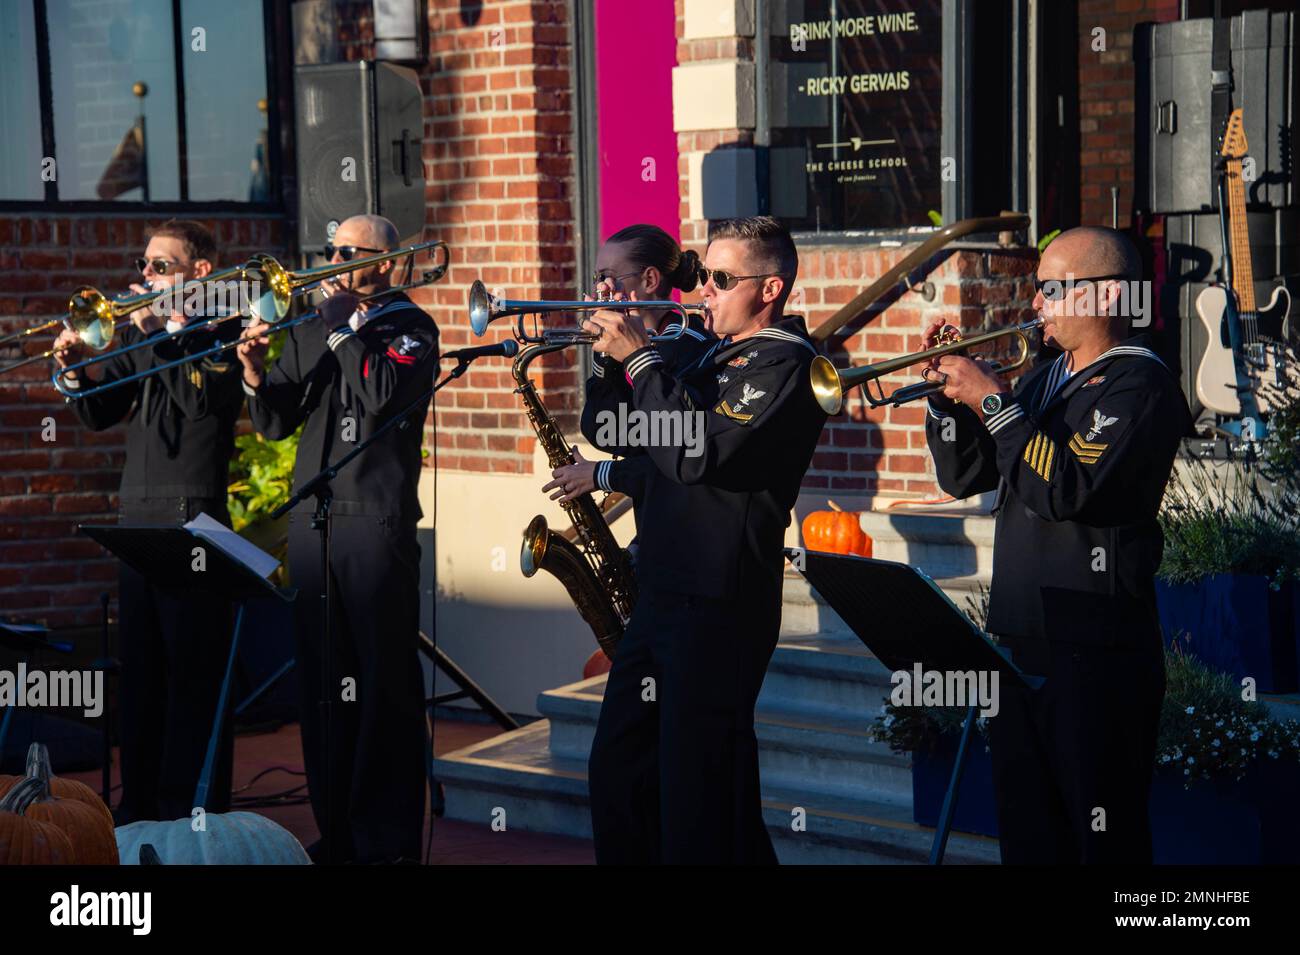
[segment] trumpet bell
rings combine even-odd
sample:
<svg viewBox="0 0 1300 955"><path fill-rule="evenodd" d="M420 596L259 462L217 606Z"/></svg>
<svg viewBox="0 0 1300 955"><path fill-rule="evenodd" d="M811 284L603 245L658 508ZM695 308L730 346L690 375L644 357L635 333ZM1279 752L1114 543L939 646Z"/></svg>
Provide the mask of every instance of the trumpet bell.
<svg viewBox="0 0 1300 955"><path fill-rule="evenodd" d="M810 370L810 378L813 394L819 405L828 416L838 414L843 407L845 390L838 370L828 358L819 355L813 360Z"/></svg>
<svg viewBox="0 0 1300 955"><path fill-rule="evenodd" d="M470 323L475 336L482 336L486 331L488 326L494 315L498 311L494 297L489 293L481 280L475 280L470 288L469 299Z"/></svg>

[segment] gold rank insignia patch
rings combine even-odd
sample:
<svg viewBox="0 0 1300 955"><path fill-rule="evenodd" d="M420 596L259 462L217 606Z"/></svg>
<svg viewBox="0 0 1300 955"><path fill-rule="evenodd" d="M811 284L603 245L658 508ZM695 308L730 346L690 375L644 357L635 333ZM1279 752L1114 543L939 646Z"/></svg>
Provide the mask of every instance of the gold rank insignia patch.
<svg viewBox="0 0 1300 955"><path fill-rule="evenodd" d="M1091 465L1097 463L1105 449L1109 447L1107 443L1098 443L1086 441L1076 432L1072 437L1068 447L1083 464Z"/></svg>
<svg viewBox="0 0 1300 955"><path fill-rule="evenodd" d="M203 378L199 369L195 367L191 366L188 373L189 380L196 389L201 389L203 385Z"/></svg>
<svg viewBox="0 0 1300 955"><path fill-rule="evenodd" d="M1050 482L1055 454L1055 444L1041 432L1036 432L1027 445L1023 458L1033 471L1045 481Z"/></svg>
<svg viewBox="0 0 1300 955"><path fill-rule="evenodd" d="M755 415L741 413L731 407L728 401L724 400L713 410L717 413L722 414L731 419L739 422L746 423L752 420Z"/></svg>

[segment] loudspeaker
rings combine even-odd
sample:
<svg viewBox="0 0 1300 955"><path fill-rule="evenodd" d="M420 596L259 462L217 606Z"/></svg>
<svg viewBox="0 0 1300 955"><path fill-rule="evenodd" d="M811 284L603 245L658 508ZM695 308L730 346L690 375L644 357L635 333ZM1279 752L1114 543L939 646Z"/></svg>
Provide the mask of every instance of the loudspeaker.
<svg viewBox="0 0 1300 955"><path fill-rule="evenodd" d="M383 215L394 222L403 241L419 236L425 221L424 176L421 149L423 134L422 94L416 71L384 62L355 62L301 66L295 68L297 169L299 188L299 243L304 252L314 252L331 240L338 223L352 215L367 213Z"/></svg>
<svg viewBox="0 0 1300 955"><path fill-rule="evenodd" d="M1211 129L1211 70L1213 19L1196 19L1138 26L1132 44L1137 67L1135 207L1147 213L1190 213L1217 208L1212 165L1224 131ZM1231 19L1232 106L1242 110L1249 157L1254 160L1254 178L1247 184L1249 205L1279 208L1296 202L1300 181L1293 153L1294 115L1300 96L1300 75L1295 66L1296 14L1252 10Z"/></svg>

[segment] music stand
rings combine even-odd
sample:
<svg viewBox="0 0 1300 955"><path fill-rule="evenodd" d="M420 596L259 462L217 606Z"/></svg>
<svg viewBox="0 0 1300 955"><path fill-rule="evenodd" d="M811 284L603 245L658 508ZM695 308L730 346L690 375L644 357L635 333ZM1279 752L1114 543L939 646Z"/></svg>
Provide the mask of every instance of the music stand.
<svg viewBox="0 0 1300 955"><path fill-rule="evenodd" d="M784 553L876 658L892 671L911 671L919 663L923 671L998 671L999 682L1033 688L1041 685L1041 678L1029 676L1016 667L925 573L907 564L861 557L788 549ZM946 848L979 704L968 705L955 762L937 826L930 857L931 864L940 865Z"/></svg>
<svg viewBox="0 0 1300 955"><path fill-rule="evenodd" d="M293 601L297 591L289 588L280 588L225 552L218 545L185 527L167 526L79 525L78 530L96 541L159 589L176 594L201 593L225 596L236 604L236 616L228 658L203 766L196 789L193 806L204 808L210 789L221 731L228 705L246 601L251 597L272 594L286 601ZM194 570L195 548L203 548L203 570Z"/></svg>

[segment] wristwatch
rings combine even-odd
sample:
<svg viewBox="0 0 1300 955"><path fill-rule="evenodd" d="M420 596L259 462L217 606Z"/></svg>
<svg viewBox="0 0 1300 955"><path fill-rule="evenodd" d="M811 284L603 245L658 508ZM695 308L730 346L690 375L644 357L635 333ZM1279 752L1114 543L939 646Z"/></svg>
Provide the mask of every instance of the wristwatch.
<svg viewBox="0 0 1300 955"><path fill-rule="evenodd" d="M991 417L1001 411L1004 403L1002 394L995 392L984 397L981 402L981 409L986 417Z"/></svg>

